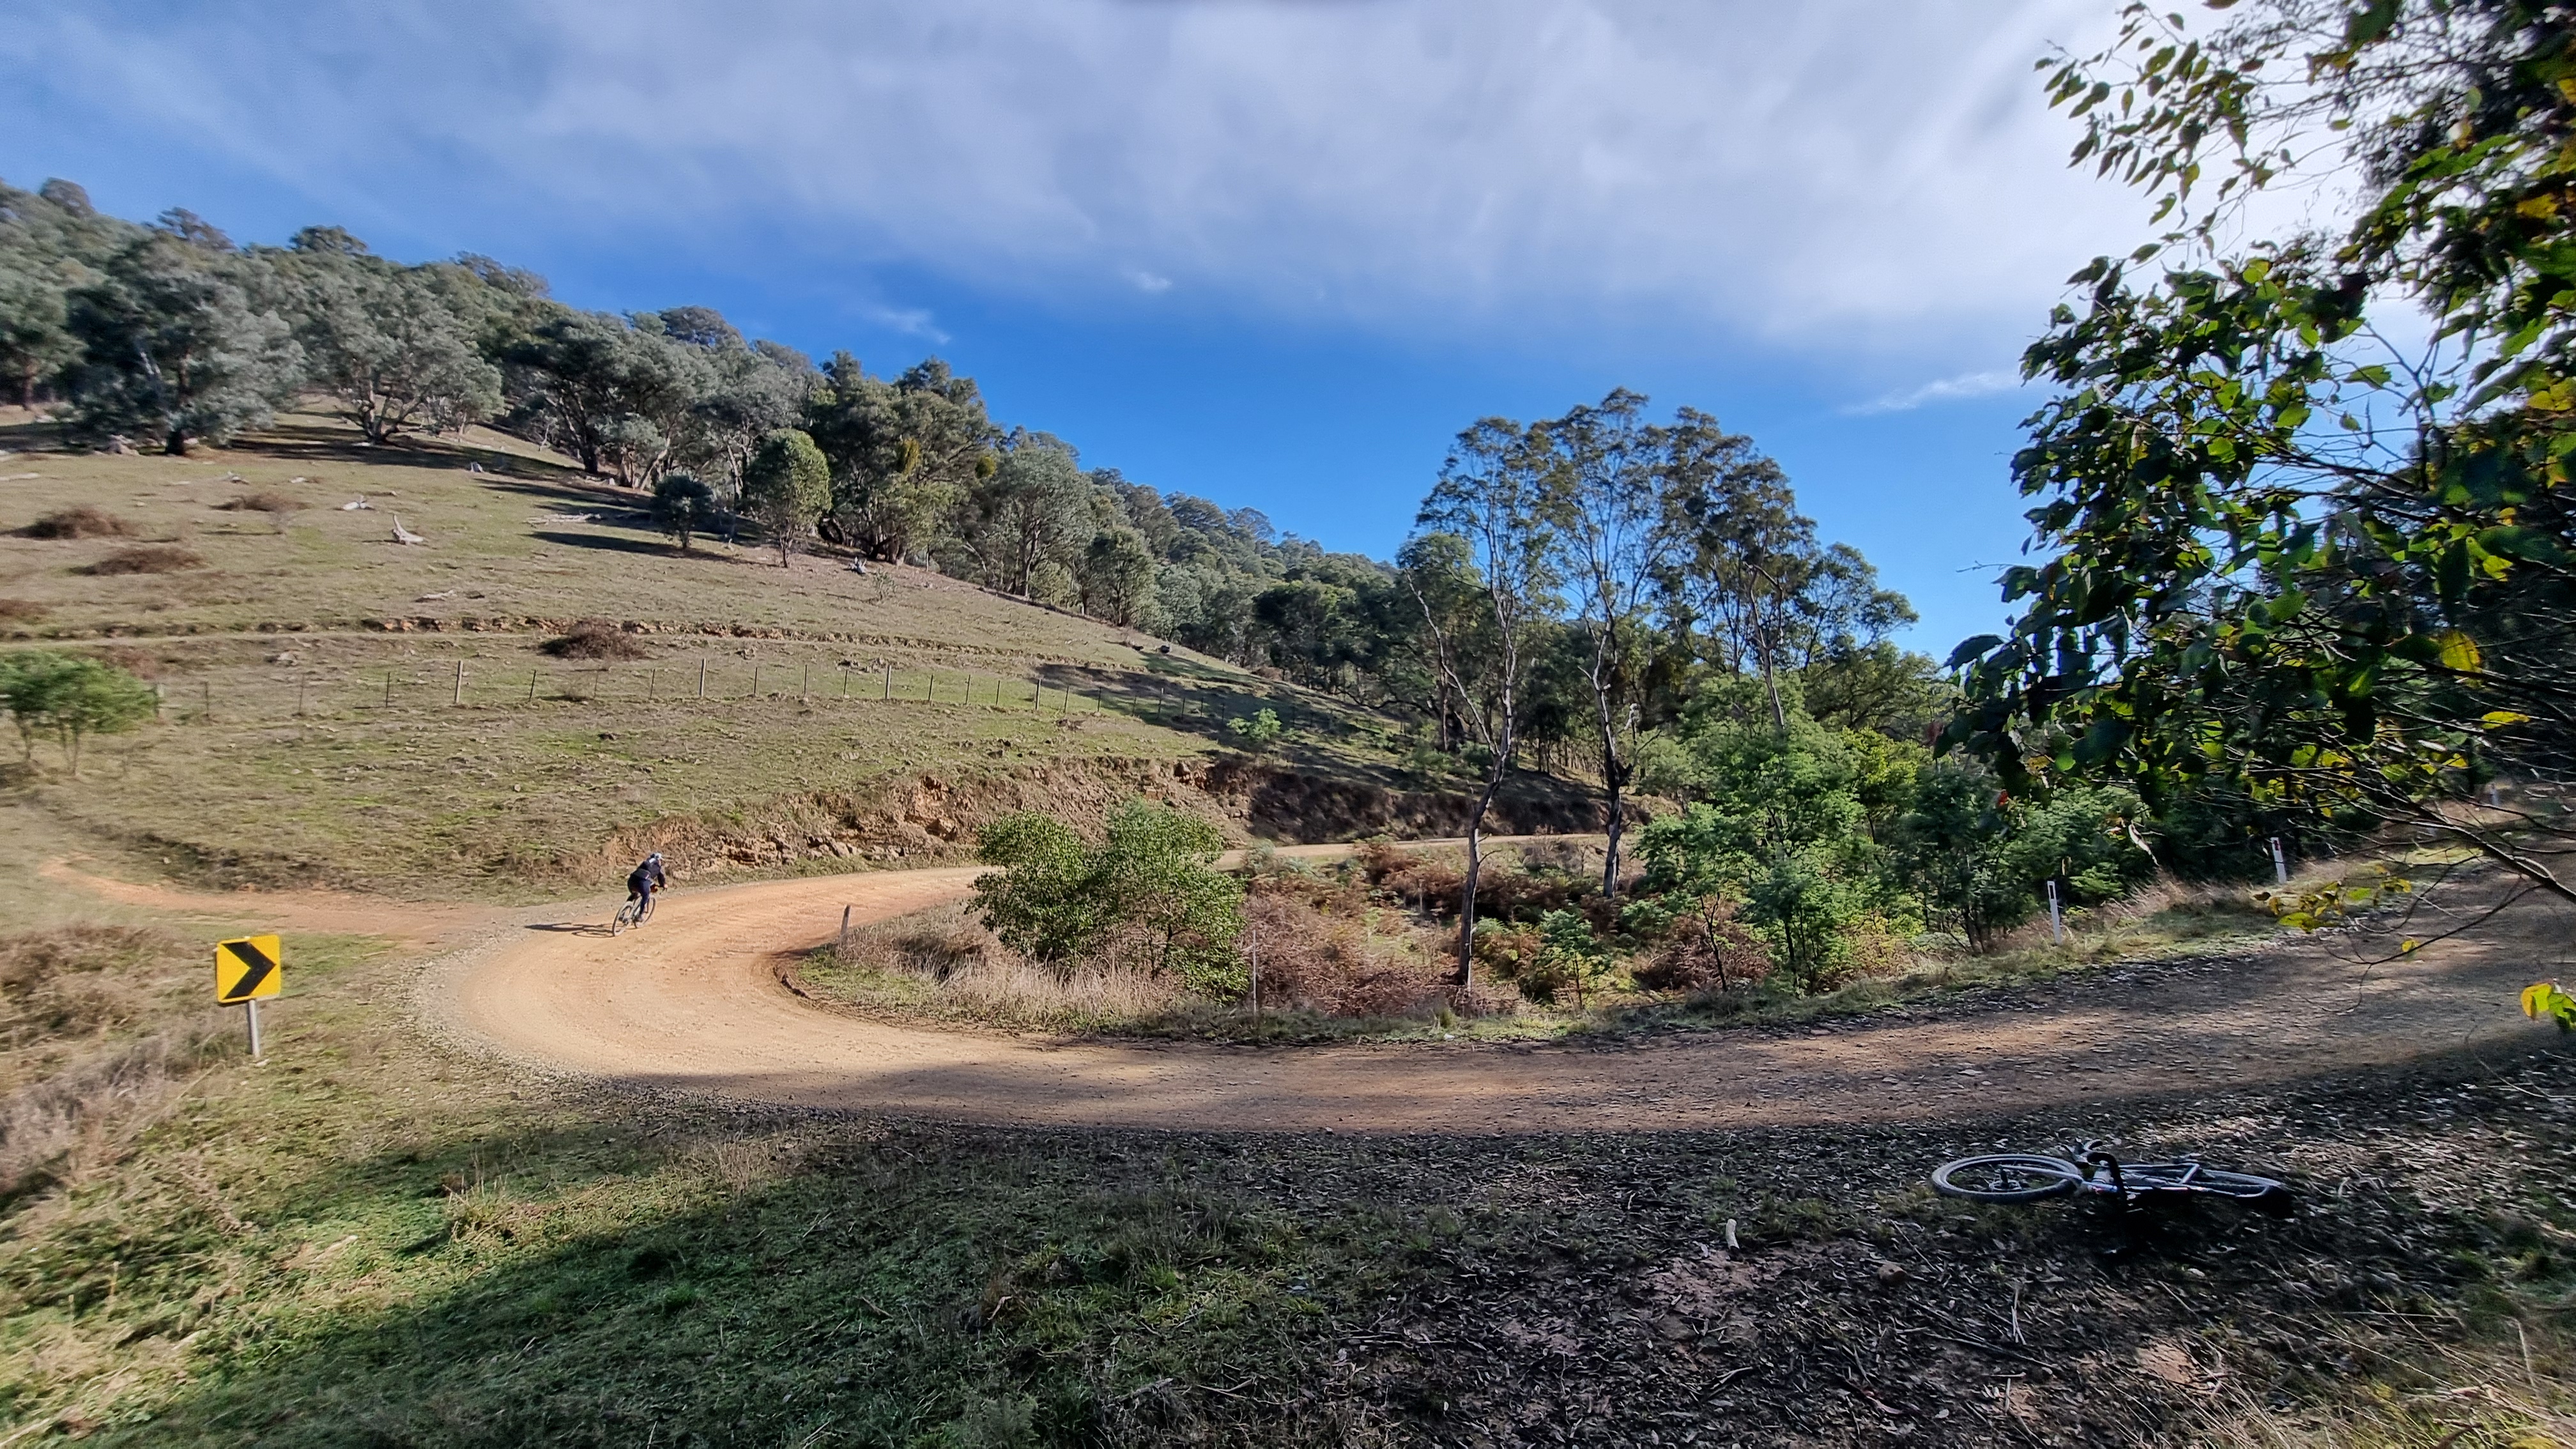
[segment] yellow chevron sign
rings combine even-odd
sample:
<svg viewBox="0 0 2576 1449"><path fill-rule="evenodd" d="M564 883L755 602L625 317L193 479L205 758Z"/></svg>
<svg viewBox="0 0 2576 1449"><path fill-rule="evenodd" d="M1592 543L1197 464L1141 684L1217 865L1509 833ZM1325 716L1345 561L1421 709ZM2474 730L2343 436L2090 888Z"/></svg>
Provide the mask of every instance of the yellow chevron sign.
<svg viewBox="0 0 2576 1449"><path fill-rule="evenodd" d="M218 1004L236 1004L278 995L282 985L282 954L279 936L272 934L221 941L215 948L215 985Z"/></svg>

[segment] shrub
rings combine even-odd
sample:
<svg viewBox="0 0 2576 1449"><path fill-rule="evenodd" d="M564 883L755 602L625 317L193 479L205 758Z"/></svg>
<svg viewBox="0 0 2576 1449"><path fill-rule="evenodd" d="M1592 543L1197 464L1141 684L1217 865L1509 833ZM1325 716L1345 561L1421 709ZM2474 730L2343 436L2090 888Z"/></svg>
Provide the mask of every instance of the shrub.
<svg viewBox="0 0 2576 1449"><path fill-rule="evenodd" d="M1103 844L1089 847L1058 819L1034 812L1011 815L982 830L978 858L1004 870L978 879L974 893L987 924L1006 945L1062 972L1082 961L1139 967L1158 975L1171 974L1212 993L1241 989L1241 971L1232 949L1241 921L1242 886L1210 865L1224 841L1213 826L1175 811L1132 800L1111 814Z"/></svg>
<svg viewBox="0 0 2576 1449"><path fill-rule="evenodd" d="M1541 944L1537 964L1551 979L1572 985L1579 1010L1585 1003L1587 992L1609 969L1609 953L1584 916L1575 911L1555 910L1543 914L1538 929Z"/></svg>
<svg viewBox="0 0 2576 1449"><path fill-rule="evenodd" d="M41 734L51 735L62 749L74 776L78 777L81 747L88 735L118 733L131 729L154 714L158 696L133 674L97 659L40 650L0 655L0 705L4 703L32 761L34 739Z"/></svg>
<svg viewBox="0 0 2576 1449"><path fill-rule="evenodd" d="M831 502L830 466L810 436L792 428L769 432L745 468L742 483L743 507L764 529L778 549L782 567Z"/></svg>
<svg viewBox="0 0 2576 1449"><path fill-rule="evenodd" d="M1765 942L1736 917L1736 904L1722 897L1711 896L1659 902L1674 907L1658 932L1650 956L1632 972L1637 986L1648 991L1696 993L1756 982L1770 975L1774 963Z"/></svg>
<svg viewBox="0 0 2576 1449"><path fill-rule="evenodd" d="M674 471L661 479L653 490L653 515L658 526L675 537L682 551L688 552L695 533L712 527L720 520L721 512L714 490L706 483L686 471Z"/></svg>
<svg viewBox="0 0 2576 1449"><path fill-rule="evenodd" d="M189 549L168 545L145 545L118 550L80 571L95 576L174 573L203 567L207 560Z"/></svg>
<svg viewBox="0 0 2576 1449"><path fill-rule="evenodd" d="M138 532L134 524L92 506L84 505L47 514L19 531L22 536L40 539L72 540L99 537L132 537Z"/></svg>
<svg viewBox="0 0 2576 1449"><path fill-rule="evenodd" d="M46 606L34 601L16 598L0 598L0 622L17 622L30 623L39 621L48 615L50 611Z"/></svg>
<svg viewBox="0 0 2576 1449"><path fill-rule="evenodd" d="M634 661L646 658L649 652L638 640L608 621L588 620L576 624L564 634L539 645L541 652L556 658L598 661Z"/></svg>
<svg viewBox="0 0 2576 1449"><path fill-rule="evenodd" d="M1267 753L1287 732L1275 709L1263 708L1253 715L1230 720L1226 728L1239 739L1247 752L1258 755Z"/></svg>

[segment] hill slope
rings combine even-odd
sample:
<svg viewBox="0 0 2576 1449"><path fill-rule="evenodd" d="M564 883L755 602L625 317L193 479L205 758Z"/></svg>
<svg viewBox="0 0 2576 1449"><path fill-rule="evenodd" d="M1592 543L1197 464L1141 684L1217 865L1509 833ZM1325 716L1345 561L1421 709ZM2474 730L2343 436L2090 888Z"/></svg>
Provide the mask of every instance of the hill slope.
<svg viewBox="0 0 2576 1449"><path fill-rule="evenodd" d="M75 782L44 752L14 782L83 831L138 848L175 873L234 883L327 880L428 893L592 885L646 847L666 848L691 876L955 855L977 821L1009 808L1046 808L1081 819L1141 790L1227 821L1237 837L1307 839L1454 826L1460 802L1432 781L1408 791L1392 771L1391 722L1105 625L919 570L803 555L782 569L773 550L703 539L687 554L653 530L636 493L598 482L518 440L477 430L461 440L367 450L340 424L300 416L234 447L184 458L43 452L47 430L23 414L1 415L0 529L87 506L124 531L82 538L0 537L0 647L84 647L152 678L165 694L163 723L99 753ZM1223 749L1225 720L1275 707L1295 728L1277 763L1252 763ZM1579 794L1535 781L1497 824L1543 830L1587 823ZM614 624L609 658L555 658L544 646L583 619ZM183 555L118 573L117 555L154 546Z"/></svg>

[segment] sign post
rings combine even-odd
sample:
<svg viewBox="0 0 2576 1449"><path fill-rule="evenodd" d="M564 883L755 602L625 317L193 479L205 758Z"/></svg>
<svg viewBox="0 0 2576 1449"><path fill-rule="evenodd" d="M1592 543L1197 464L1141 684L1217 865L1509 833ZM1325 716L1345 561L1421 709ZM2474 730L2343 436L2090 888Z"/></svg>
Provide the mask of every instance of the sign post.
<svg viewBox="0 0 2576 1449"><path fill-rule="evenodd" d="M246 1008L252 1059L260 1060L262 1053L258 1004L261 999L278 995L282 986L282 951L279 936L273 934L224 940L215 947L215 992L219 1005L241 1004Z"/></svg>

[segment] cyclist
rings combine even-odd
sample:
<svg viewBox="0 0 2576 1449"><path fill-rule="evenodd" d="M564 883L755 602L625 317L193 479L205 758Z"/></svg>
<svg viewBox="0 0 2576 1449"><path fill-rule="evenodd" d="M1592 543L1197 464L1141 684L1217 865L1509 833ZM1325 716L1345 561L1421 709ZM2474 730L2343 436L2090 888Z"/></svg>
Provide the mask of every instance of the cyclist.
<svg viewBox="0 0 2576 1449"><path fill-rule="evenodd" d="M630 902L638 903L637 919L650 909L653 892L667 887L668 880L663 857L660 852L653 852L629 875L627 882Z"/></svg>

